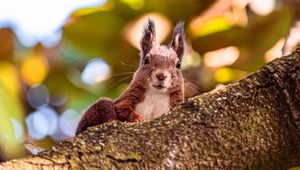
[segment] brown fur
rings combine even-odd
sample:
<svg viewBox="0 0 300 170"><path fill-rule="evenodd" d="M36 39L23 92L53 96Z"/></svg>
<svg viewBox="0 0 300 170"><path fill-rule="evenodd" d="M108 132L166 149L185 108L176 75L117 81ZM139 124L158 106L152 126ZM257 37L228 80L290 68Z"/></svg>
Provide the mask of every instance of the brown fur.
<svg viewBox="0 0 300 170"><path fill-rule="evenodd" d="M133 82L129 87L125 93L118 98L114 103L115 107L115 112L117 113L118 119L118 120L131 122L138 121L142 120L142 119L139 114L135 112L135 107L138 103L142 101L144 97L145 89L142 85L137 82L133 81Z"/></svg>
<svg viewBox="0 0 300 170"><path fill-rule="evenodd" d="M127 90L118 98L114 102L109 99L101 99L99 100L87 109L79 123L76 133L77 134L87 129L88 127L100 124L113 120L127 121L128 122L142 121L143 119L142 115L136 112L136 106L140 103L144 101L146 92L151 91L152 93L161 94L169 96L170 108L174 107L180 104L184 99L183 83L184 83L181 71L177 66L181 62L184 51L184 36L183 23L178 24L174 30L172 42L168 46L156 44L155 25L150 19L144 29L144 34L140 42L141 48L141 65L135 73L133 78Z"/></svg>
<svg viewBox="0 0 300 170"><path fill-rule="evenodd" d="M77 128L76 134L77 133L79 133L85 130L86 130L87 127L94 126L100 124L102 124L109 121L117 119L117 118L116 114L114 110L114 105L112 100L103 98L101 99L100 99L89 107L85 112L83 117L81 119ZM110 113L108 114L103 114L105 113Z"/></svg>

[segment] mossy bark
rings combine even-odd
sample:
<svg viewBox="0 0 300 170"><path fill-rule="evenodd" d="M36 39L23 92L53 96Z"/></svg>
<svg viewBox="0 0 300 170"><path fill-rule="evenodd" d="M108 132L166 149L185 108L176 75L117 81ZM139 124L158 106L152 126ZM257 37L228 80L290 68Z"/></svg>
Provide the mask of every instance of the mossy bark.
<svg viewBox="0 0 300 170"><path fill-rule="evenodd" d="M223 89L213 91L187 100L180 106L159 118L150 122L131 124L113 122L98 126L92 127L76 137L66 141L60 142L48 150L38 155L17 160L13 160L1 164L0 169L284 169L295 166L300 165L300 49L292 54L273 61L248 77L233 84L227 86Z"/></svg>

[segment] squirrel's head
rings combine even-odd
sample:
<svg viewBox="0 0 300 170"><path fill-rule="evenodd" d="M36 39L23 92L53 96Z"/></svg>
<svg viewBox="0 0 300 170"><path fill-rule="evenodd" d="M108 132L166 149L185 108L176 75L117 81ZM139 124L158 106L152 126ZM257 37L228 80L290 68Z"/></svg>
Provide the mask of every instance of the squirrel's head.
<svg viewBox="0 0 300 170"><path fill-rule="evenodd" d="M139 68L135 74L135 77L150 86L146 87L154 91L163 93L172 91L172 89L183 88L183 80L181 70L181 64L185 46L184 23L180 22L175 28L173 33L173 37L171 41L168 45L161 45L156 42L155 26L153 21L149 19L143 30L143 35L140 41L141 55L141 63Z"/></svg>

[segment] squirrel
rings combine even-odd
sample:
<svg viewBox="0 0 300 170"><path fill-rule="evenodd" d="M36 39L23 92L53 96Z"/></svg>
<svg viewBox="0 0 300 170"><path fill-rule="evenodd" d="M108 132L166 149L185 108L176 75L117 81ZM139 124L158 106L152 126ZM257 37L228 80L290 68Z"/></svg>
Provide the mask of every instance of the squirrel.
<svg viewBox="0 0 300 170"><path fill-rule="evenodd" d="M184 22L179 22L174 29L172 40L168 45L161 45L156 42L156 35L155 24L150 18L143 28L143 34L140 43L140 49L141 62L139 67L134 74L133 78L126 91L114 101L107 98L101 98L93 104L87 109L79 122L76 132L76 135L87 129L88 127L97 125L114 120L130 122L145 121L149 121L160 116L181 103L184 99L184 82L181 69L181 64L185 48Z"/></svg>

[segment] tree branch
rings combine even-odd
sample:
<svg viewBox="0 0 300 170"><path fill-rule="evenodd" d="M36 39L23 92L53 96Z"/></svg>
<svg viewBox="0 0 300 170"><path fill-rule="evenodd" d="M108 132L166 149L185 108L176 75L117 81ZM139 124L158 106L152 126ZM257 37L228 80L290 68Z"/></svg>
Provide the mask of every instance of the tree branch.
<svg viewBox="0 0 300 170"><path fill-rule="evenodd" d="M187 100L180 106L159 118L149 122L132 124L128 124L114 121L103 125L92 127L83 133L69 140L60 142L48 150L38 155L17 160L13 160L1 164L0 169L41 169L45 168L72 169L109 169L114 168L131 169L135 168L144 169L242 169L248 168L253 169L259 168L264 169L284 169L295 166L300 165L300 135L299 131L300 125L300 49L290 55L274 60L250 76L233 84L228 85L223 89L210 92Z"/></svg>

